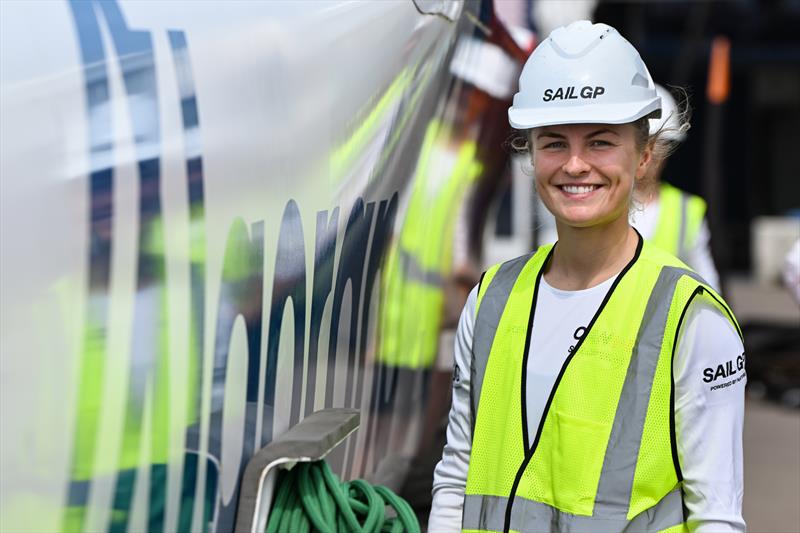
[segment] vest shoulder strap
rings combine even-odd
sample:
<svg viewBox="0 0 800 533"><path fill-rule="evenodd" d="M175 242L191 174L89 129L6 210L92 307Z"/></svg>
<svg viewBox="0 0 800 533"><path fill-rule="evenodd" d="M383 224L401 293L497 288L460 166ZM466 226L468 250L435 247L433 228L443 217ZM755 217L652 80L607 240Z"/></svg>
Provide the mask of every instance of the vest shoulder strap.
<svg viewBox="0 0 800 533"><path fill-rule="evenodd" d="M730 320L741 337L741 331L737 321L732 311L727 303L707 281L678 258L673 256L657 246L645 241L640 261L649 262L654 264L659 268L664 268L671 269L680 274L680 277L691 278L696 284L693 290L698 293L686 302L686 307L696 297L701 297L720 311L725 316Z"/></svg>
<svg viewBox="0 0 800 533"><path fill-rule="evenodd" d="M546 261L554 246L550 244L541 247L534 253L525 255L493 266L484 273L479 284L473 330L470 371L470 410L472 434L474 434L475 420L488 358L497 327L511 292L526 264L531 266Z"/></svg>

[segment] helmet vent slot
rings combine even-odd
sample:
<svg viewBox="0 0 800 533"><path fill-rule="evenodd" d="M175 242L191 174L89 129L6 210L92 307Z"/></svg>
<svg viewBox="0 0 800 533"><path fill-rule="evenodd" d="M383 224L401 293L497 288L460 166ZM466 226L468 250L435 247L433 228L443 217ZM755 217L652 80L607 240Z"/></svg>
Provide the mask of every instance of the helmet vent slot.
<svg viewBox="0 0 800 533"><path fill-rule="evenodd" d="M642 75L640 73L636 73L631 81L631 86L637 86L645 88L648 88L649 84L647 79Z"/></svg>

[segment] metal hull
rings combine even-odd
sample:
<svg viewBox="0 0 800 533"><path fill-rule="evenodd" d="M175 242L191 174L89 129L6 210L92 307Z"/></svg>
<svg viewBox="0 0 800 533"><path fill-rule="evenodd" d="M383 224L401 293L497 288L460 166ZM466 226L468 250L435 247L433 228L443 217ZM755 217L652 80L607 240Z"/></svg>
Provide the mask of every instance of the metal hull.
<svg viewBox="0 0 800 533"><path fill-rule="evenodd" d="M352 406L362 410L362 428L331 461L343 476L380 478L413 452L418 438L426 371L376 364L384 254L403 221L403 202L413 182L415 164L426 126L447 97L449 55L459 31L460 2L445 6L447 16L424 14L411 2L0 2L0 121L1 380L0 530L212 529L231 530L241 470L252 453L311 412L328 406Z"/></svg>

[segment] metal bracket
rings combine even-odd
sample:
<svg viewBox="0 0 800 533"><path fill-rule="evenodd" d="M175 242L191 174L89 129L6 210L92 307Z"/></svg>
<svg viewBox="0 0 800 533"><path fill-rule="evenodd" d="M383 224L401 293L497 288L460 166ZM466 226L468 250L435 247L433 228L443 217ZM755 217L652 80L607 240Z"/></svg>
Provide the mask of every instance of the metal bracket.
<svg viewBox="0 0 800 533"><path fill-rule="evenodd" d="M252 456L246 467L242 479L235 528L235 533L261 533L265 531L275 489L275 485L279 466L289 469L299 462L310 462L322 459L359 427L360 413L357 409L341 408L333 408L314 412Z"/></svg>

